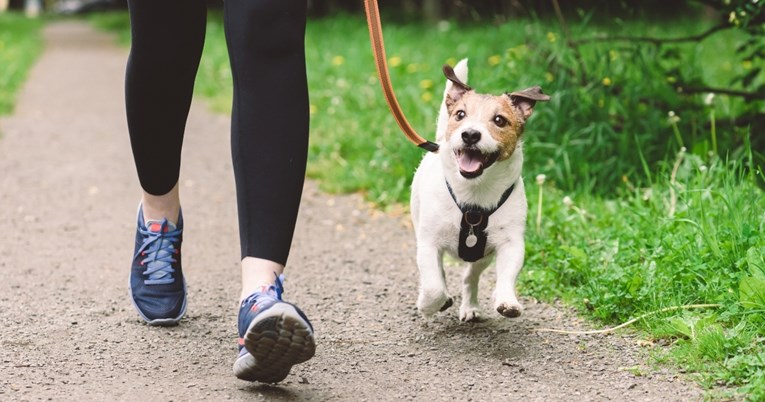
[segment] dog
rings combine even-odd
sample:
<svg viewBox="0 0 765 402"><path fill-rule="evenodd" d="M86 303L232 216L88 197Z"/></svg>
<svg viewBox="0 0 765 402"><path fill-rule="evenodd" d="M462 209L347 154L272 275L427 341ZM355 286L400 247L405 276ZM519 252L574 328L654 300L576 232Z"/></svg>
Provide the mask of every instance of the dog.
<svg viewBox="0 0 765 402"><path fill-rule="evenodd" d="M410 206L417 242L416 253L420 282L417 308L426 317L452 307L453 301L447 290L443 265L444 252L468 262L462 278L462 298L458 316L462 322L480 321L482 317L478 300L478 285L480 274L488 267L495 255L497 277L493 308L504 317L519 317L523 309L515 290L516 279L524 263L524 235L527 213L527 204L521 172L523 163L522 138L525 123L532 113L536 102L550 99L538 86L498 96L478 93L467 85L468 66L466 59L459 62L454 69L447 65L443 68L447 81L436 129L436 139L439 146L439 153L428 153L421 162L413 179Z"/></svg>

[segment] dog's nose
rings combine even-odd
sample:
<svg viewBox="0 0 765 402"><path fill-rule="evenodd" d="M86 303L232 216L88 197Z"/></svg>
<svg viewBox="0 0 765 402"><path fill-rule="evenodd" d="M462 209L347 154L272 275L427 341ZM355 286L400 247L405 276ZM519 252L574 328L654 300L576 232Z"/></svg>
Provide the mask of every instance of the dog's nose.
<svg viewBox="0 0 765 402"><path fill-rule="evenodd" d="M463 142L467 145L472 145L477 143L481 138L481 134L479 131L475 130L468 130L461 133Z"/></svg>

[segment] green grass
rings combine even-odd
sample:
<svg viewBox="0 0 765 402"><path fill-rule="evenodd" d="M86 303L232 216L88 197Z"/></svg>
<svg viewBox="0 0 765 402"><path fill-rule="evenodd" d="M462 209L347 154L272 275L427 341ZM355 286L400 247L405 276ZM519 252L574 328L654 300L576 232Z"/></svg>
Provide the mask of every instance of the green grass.
<svg viewBox="0 0 765 402"><path fill-rule="evenodd" d="M697 81L713 86L727 86L732 77L751 67L736 61L731 44L744 39L741 32L724 32L701 42L670 47L616 43L593 44L580 47L588 79L583 81L574 55L564 43L554 22L521 20L499 26L385 24L385 37L392 79L404 111L418 132L431 139L443 85L441 66L467 56L471 61L470 83L482 92L499 93L541 84L554 100L537 107L525 133L526 179L530 208L526 261L519 292L548 300L561 298L606 327L665 307L702 303L720 304L719 308L658 314L635 324L644 336L669 347L656 349L658 361L683 367L714 396L742 396L753 400L765 398L765 322L765 197L760 189L762 148L748 142L760 140L760 134L732 126L731 120L745 109L764 105L718 95L710 106L703 103L703 95L679 95L672 84L678 80ZM306 48L311 99L311 135L309 173L326 190L336 192L360 191L382 208L407 202L411 177L423 153L407 142L389 113L379 89L365 25L361 16L339 16L309 22ZM219 112L230 111L231 81L220 14L211 14L196 90ZM660 25L618 21L610 25L571 24L576 38L608 33L672 37L698 33L706 27L697 18ZM537 229L537 174L546 174L540 224ZM100 24L119 30L125 39L126 16L111 16ZM668 111L674 111L680 120L668 121Z"/></svg>
<svg viewBox="0 0 765 402"><path fill-rule="evenodd" d="M765 197L754 183L756 179L748 167L749 155L736 159L704 158L684 153L679 159L675 183L670 180L673 165L655 175L653 187L637 188L627 181L620 189L622 197L606 199L581 192L573 193L565 203L566 193L549 184L543 186L542 220L538 230L535 219L539 186L528 183L531 214L527 237L527 257L520 292L548 300L560 298L605 325L612 325L667 307L704 303L721 304L720 308L660 314L638 322L638 326L659 343L673 346L657 352L657 359L684 367L704 386L717 392L736 392L753 400L765 399L765 329L763 317L765 302ZM673 197L670 188L674 189L676 199L674 216L670 216Z"/></svg>
<svg viewBox="0 0 765 402"><path fill-rule="evenodd" d="M41 52L43 45L40 31L43 23L40 19L29 19L20 14L12 13L0 13L0 65L2 69L0 76L0 115L7 115L12 113L17 93L26 79L29 70Z"/></svg>

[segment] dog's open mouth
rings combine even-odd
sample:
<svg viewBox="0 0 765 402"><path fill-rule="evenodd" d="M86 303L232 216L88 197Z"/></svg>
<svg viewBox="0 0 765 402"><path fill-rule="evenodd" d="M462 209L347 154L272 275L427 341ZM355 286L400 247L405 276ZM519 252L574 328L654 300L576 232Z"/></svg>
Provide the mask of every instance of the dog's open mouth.
<svg viewBox="0 0 765 402"><path fill-rule="evenodd" d="M455 157L456 157L460 173L464 178L474 178L480 176L484 170L493 164L497 159L499 155L498 151L490 154L486 154L475 148L463 148L455 151Z"/></svg>

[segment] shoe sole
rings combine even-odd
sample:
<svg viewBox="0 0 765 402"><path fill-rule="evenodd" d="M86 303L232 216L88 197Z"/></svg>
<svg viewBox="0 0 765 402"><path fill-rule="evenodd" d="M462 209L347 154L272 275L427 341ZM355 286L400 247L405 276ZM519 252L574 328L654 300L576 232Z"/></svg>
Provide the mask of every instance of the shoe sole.
<svg viewBox="0 0 765 402"><path fill-rule="evenodd" d="M135 302L132 293L132 285L130 282L130 278L129 278L128 286L128 290L131 302L135 309L143 320L150 326L162 326L167 327L172 326L176 326L185 314L187 305L188 294L185 279L183 284L184 296L183 304L178 316L174 318L168 318L150 319L143 313Z"/></svg>
<svg viewBox="0 0 765 402"><path fill-rule="evenodd" d="M267 383L276 383L286 378L293 365L307 361L315 355L315 342L312 331L308 323L299 315L294 307L287 303L278 303L264 312L251 323L244 337L244 346L249 353L238 358L234 364L233 370L237 378L248 381L257 381Z"/></svg>

